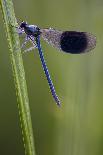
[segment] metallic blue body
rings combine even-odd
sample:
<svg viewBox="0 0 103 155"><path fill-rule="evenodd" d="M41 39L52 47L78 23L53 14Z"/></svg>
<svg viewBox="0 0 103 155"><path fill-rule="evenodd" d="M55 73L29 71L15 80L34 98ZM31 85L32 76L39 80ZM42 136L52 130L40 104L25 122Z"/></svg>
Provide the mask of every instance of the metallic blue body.
<svg viewBox="0 0 103 155"><path fill-rule="evenodd" d="M44 57L40 42L40 34L36 39L38 49L40 58L42 65L44 71L49 85L52 95L58 106L59 105L60 107L60 101L56 93L53 83L51 79L50 74L47 67Z"/></svg>

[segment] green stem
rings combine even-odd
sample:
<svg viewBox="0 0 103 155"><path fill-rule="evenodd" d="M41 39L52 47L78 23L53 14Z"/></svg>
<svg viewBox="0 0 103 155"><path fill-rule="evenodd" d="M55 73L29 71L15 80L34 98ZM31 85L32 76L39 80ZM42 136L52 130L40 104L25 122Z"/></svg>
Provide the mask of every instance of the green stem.
<svg viewBox="0 0 103 155"><path fill-rule="evenodd" d="M27 92L27 88L26 84L25 75L22 58L20 50L20 46L18 34L16 32L15 26L17 22L16 21L15 15L14 12L12 0L0 0L0 4L2 12L5 25L7 37L9 45L10 51L10 57L12 66L13 74L16 90L17 98L18 102L19 112L21 127L23 138L24 145L25 149L25 153L28 155L35 155L34 143L33 136L32 125L30 112L28 95Z"/></svg>

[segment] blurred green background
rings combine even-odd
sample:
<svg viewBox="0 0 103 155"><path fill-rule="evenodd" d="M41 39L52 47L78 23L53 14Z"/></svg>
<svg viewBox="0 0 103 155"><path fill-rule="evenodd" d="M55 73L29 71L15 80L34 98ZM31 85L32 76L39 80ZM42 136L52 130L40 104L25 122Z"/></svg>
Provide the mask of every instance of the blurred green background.
<svg viewBox="0 0 103 155"><path fill-rule="evenodd" d="M24 20L31 24L35 24L41 27L50 27L57 28L61 30L75 30L91 32L97 36L97 45L95 49L89 53L81 55L72 55L60 52L59 52L43 41L41 41L48 67L58 95L60 97L62 104L61 108L58 108L52 97L43 71L41 65L37 50L31 52L23 55L24 64L28 89L32 119L35 142L36 154L39 155L103 155L103 0L51 0L13 0L14 4L15 12L18 22ZM24 155L23 143L21 137L20 125L17 107L17 102L14 85L7 41L1 14L0 15L0 154L5 155Z"/></svg>

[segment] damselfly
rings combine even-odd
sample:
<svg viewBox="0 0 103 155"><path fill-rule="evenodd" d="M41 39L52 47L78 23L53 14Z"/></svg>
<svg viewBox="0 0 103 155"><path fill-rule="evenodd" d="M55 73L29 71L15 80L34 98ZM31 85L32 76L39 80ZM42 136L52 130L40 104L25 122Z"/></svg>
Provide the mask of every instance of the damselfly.
<svg viewBox="0 0 103 155"><path fill-rule="evenodd" d="M17 29L18 29L18 33L21 34L25 33L26 35L24 43L22 45L23 48L28 41L29 41L34 45L25 51L29 51L36 48L38 49L39 54L43 69L45 73L50 89L53 97L56 102L56 104L60 106L60 101L57 95L52 81L45 61L42 49L40 42L40 37L42 37L46 42L50 44L54 47L58 49L60 51L67 52L65 53L78 54L85 53L91 51L96 45L96 37L90 33L86 32L68 31L64 31L56 30L52 28L46 29L42 29L35 25L30 25L26 22L23 21Z"/></svg>

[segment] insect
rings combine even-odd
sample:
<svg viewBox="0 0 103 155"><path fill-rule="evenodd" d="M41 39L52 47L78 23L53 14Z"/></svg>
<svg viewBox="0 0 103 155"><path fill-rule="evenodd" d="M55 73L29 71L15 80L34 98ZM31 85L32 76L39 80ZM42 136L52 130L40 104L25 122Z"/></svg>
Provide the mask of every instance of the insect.
<svg viewBox="0 0 103 155"><path fill-rule="evenodd" d="M31 42L33 46L26 50L27 51L29 51L36 48L38 49L39 54L43 69L45 73L50 89L50 90L55 101L58 106L61 104L59 99L56 93L53 83L51 79L50 74L47 67L44 57L40 41L40 37L42 37L46 42L50 44L54 47L58 49L60 51L73 54L78 54L85 53L91 51L94 47L95 49L96 43L96 37L90 33L86 32L68 31L64 31L56 30L52 28L46 29L40 29L38 26L34 25L30 25L26 22L23 21L18 28L18 33L21 34L25 33L26 35L25 40L21 47L23 48L29 40Z"/></svg>

